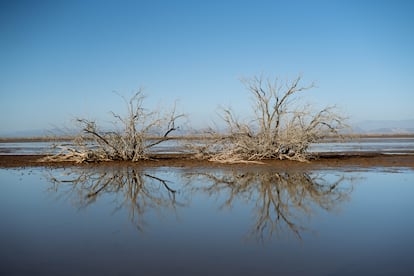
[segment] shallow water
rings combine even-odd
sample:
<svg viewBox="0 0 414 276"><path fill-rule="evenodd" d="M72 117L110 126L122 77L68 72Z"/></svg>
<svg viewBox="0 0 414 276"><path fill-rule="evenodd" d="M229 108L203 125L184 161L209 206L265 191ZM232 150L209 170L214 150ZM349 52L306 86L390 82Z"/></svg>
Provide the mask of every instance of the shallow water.
<svg viewBox="0 0 414 276"><path fill-rule="evenodd" d="M0 169L0 275L235 275L412 275L414 268L412 260L414 253L414 200L414 171L401 169L388 170L374 169L363 171L279 171L271 169L181 169L165 167L146 169L135 167L117 167L101 169L48 169L42 168L20 169Z"/></svg>
<svg viewBox="0 0 414 276"><path fill-rule="evenodd" d="M324 142L310 145L310 152L378 152L392 154L402 154L410 152L414 152L414 138L411 137L401 138L390 137L386 138L371 138L362 138L354 139L344 142ZM59 150L53 150L54 142L26 142L8 143L0 143L0 154L7 155L18 154L36 154L55 153ZM168 140L152 148L152 151L158 153L182 153L188 151L184 145L189 142L175 140ZM70 145L70 142L65 142L57 144Z"/></svg>
<svg viewBox="0 0 414 276"><path fill-rule="evenodd" d="M387 138L362 138L354 139L344 142L332 142L320 143L311 145L310 150L312 152L377 152L389 154L399 154L412 153L414 150L414 138L400 138L391 137Z"/></svg>

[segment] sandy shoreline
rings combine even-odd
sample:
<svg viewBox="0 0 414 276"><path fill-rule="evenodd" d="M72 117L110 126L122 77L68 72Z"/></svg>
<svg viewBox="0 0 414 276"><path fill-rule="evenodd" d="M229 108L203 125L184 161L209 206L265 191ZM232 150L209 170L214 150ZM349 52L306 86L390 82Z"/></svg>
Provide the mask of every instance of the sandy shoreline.
<svg viewBox="0 0 414 276"><path fill-rule="evenodd" d="M146 168L149 167L184 167L189 168L202 167L211 168L230 167L253 168L257 166L264 167L286 169L311 169L366 168L380 167L399 168L407 168L414 169L414 154L399 154L391 155L376 153L324 153L316 160L305 163L295 161L267 160L262 161L263 164L256 164L252 163L246 164L223 164L201 160L193 160L190 155L180 154L160 154L152 156L152 160L144 160L136 162L122 161L117 161L77 164L73 162L38 162L42 155L0 155L0 168L38 167L55 167L57 168L79 166L77 167L87 167L124 166L134 166Z"/></svg>

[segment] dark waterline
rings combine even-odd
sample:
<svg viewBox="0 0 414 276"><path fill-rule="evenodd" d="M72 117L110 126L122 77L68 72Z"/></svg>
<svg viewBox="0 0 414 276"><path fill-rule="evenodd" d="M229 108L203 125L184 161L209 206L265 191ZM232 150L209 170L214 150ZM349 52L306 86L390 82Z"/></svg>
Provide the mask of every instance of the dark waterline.
<svg viewBox="0 0 414 276"><path fill-rule="evenodd" d="M410 170L389 171L375 170L354 172L334 171L291 171L235 169L182 169L162 168L142 170L138 167L92 169L37 169L0 170L0 275L247 275L412 275L414 268L412 260L414 253L414 200L414 172Z"/></svg>

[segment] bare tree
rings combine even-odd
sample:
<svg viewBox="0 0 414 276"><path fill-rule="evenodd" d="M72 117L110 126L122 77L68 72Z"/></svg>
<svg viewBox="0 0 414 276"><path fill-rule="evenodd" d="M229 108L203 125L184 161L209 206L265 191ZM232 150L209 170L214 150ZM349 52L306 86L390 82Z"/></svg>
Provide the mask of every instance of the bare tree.
<svg viewBox="0 0 414 276"><path fill-rule="evenodd" d="M171 111L164 113L157 111L147 111L143 106L144 96L141 88L128 100L122 96L127 107L127 113L124 117L118 114L113 113L115 131L103 131L98 127L96 122L82 118L76 120L81 126L82 132L73 140L73 146L56 146L61 150L57 154L44 158L43 161L62 161L89 162L119 160L123 160L136 161L149 158L150 149L157 145L170 139L170 134L177 130L176 122L185 115L177 114L175 105ZM157 139L152 138L157 135Z"/></svg>
<svg viewBox="0 0 414 276"><path fill-rule="evenodd" d="M210 135L213 139L208 140L205 144L193 147L197 152L196 156L203 159L220 162L242 162L267 159L285 159L301 161L307 161L311 156L308 150L311 143L317 142L330 135L336 134L345 127L344 118L335 112L335 106L329 106L315 113L310 105L301 104L301 94L315 86L300 86L301 76L290 82L281 82L277 79L265 79L261 76L248 79L242 81L254 99L252 107L253 120L249 122L240 121L230 108L223 109L222 117L227 128L227 133L223 135L214 130L210 130Z"/></svg>

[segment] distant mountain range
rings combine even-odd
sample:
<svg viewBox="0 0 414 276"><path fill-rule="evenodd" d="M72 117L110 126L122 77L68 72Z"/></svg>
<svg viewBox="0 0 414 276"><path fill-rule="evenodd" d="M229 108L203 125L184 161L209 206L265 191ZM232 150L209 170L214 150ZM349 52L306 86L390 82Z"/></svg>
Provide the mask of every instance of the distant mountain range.
<svg viewBox="0 0 414 276"><path fill-rule="evenodd" d="M14 132L1 131L0 133L0 137L8 138L11 137L15 138L16 137L33 137L54 136L58 136L68 134L68 131L64 131L57 129L51 129L47 130L41 129L32 129L32 130L12 131Z"/></svg>
<svg viewBox="0 0 414 276"><path fill-rule="evenodd" d="M369 120L365 121L362 121L352 125L352 132L356 133L367 134L414 134L414 120Z"/></svg>
<svg viewBox="0 0 414 276"><path fill-rule="evenodd" d="M368 120L359 122L351 125L352 129L350 132L360 134L414 134L414 119L412 120ZM51 136L56 135L56 136L72 134L77 132L74 130L68 130L51 129L47 130L29 130L9 132L5 131L0 131L0 137L34 137Z"/></svg>

